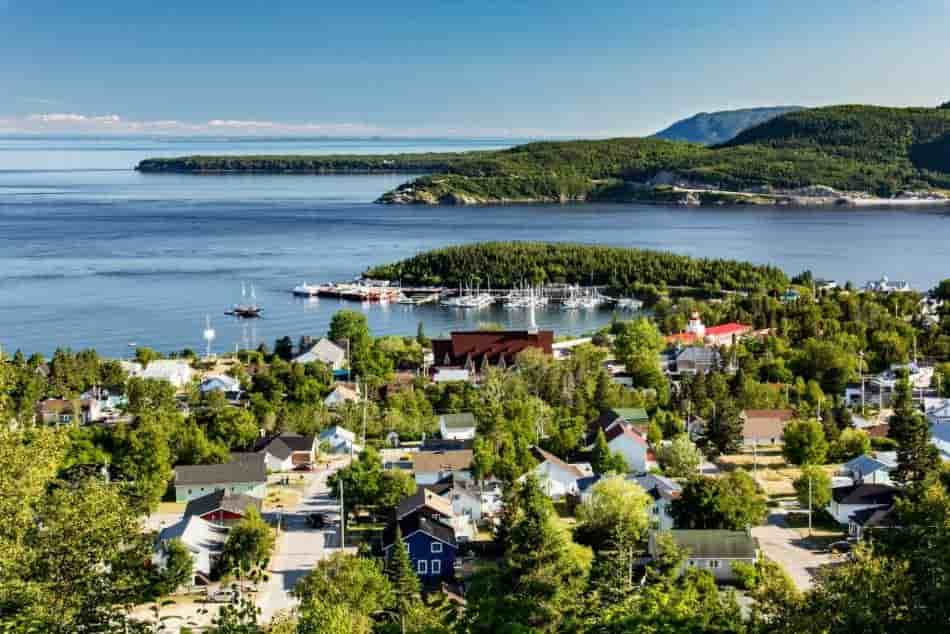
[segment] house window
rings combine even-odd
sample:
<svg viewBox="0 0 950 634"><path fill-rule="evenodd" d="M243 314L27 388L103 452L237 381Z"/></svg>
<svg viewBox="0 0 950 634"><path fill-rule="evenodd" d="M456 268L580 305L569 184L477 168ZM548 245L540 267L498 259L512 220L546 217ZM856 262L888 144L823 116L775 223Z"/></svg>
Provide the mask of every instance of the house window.
<svg viewBox="0 0 950 634"><path fill-rule="evenodd" d="M434 576L441 573L441 560L431 560L431 572Z"/></svg>
<svg viewBox="0 0 950 634"><path fill-rule="evenodd" d="M431 545L431 553L442 553L443 551L443 544L440 542L433 542Z"/></svg>
<svg viewBox="0 0 950 634"><path fill-rule="evenodd" d="M709 567L713 569L718 569L720 566L720 561L716 560L710 560L709 563Z"/></svg>
<svg viewBox="0 0 950 634"><path fill-rule="evenodd" d="M417 570L418 574L425 575L427 574L427 564L428 564L427 560L419 560L417 564Z"/></svg>

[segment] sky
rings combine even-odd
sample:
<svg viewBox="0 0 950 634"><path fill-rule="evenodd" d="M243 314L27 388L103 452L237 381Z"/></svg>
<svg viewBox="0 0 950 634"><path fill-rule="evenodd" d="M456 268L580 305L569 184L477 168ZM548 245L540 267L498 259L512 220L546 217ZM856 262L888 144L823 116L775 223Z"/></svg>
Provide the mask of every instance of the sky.
<svg viewBox="0 0 950 634"><path fill-rule="evenodd" d="M195 134L326 136L574 137L647 135L696 112L771 105L817 106L844 103L933 106L950 98L950 2L935 0L900 2L809 0L786 3L739 0L733 2L508 0L409 2L231 1L0 0L0 133Z"/></svg>

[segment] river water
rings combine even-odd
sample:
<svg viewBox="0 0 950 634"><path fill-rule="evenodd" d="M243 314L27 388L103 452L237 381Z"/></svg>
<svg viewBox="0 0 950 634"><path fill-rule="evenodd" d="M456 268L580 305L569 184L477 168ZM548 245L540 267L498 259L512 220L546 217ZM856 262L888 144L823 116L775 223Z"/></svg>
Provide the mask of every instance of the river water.
<svg viewBox="0 0 950 634"><path fill-rule="evenodd" d="M950 208L908 209L669 208L639 205L593 205L485 207L392 207L371 203L381 193L408 179L404 176L198 175L140 174L130 169L143 157L193 154L338 153L441 151L503 147L511 141L388 140L28 139L0 139L0 347L49 354L58 346L92 347L109 356L129 356L132 342L165 351L204 347L201 335L207 315L217 332L215 351L267 342L284 335L323 334L334 311L346 306L365 311L375 334L414 334L420 320L430 336L491 321L518 328L527 322L527 314L495 307L466 313L436 306L364 306L323 299L308 301L293 298L288 290L299 283L351 279L371 265L405 257L426 249L464 242L501 239L573 241L668 250L689 255L725 257L778 265L791 274L808 268L821 276L860 283L884 274L925 289L950 274ZM564 333L584 333L610 320L611 310L568 313L553 307L537 313L538 325ZM242 322L222 315L239 298L242 281L254 285L265 318Z"/></svg>

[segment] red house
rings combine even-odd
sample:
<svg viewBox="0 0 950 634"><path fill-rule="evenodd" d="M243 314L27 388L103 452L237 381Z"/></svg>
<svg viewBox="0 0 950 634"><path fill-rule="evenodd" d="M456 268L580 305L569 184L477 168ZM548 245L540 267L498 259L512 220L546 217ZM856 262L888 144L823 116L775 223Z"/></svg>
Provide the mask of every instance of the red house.
<svg viewBox="0 0 950 634"><path fill-rule="evenodd" d="M434 365L441 367L464 367L476 372L486 365L512 365L517 354L529 348L537 348L547 355L551 355L554 338L553 331L466 331L451 333L451 339L432 339Z"/></svg>
<svg viewBox="0 0 950 634"><path fill-rule="evenodd" d="M248 507L253 506L260 512L262 505L262 500L253 496L238 494L230 494L221 488L206 495L189 501L184 512L184 518L195 515L206 521L219 525L228 525L244 518Z"/></svg>

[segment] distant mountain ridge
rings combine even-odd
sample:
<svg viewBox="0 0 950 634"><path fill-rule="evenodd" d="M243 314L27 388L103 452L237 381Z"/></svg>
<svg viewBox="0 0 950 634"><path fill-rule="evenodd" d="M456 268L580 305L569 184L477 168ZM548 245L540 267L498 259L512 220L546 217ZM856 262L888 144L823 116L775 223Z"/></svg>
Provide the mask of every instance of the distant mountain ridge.
<svg viewBox="0 0 950 634"><path fill-rule="evenodd" d="M674 141L684 141L709 145L715 145L725 143L731 140L743 131L782 115L803 110L802 106L775 106L773 107L750 108L712 112L702 112L677 122L654 135L655 137Z"/></svg>

